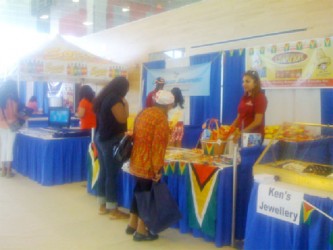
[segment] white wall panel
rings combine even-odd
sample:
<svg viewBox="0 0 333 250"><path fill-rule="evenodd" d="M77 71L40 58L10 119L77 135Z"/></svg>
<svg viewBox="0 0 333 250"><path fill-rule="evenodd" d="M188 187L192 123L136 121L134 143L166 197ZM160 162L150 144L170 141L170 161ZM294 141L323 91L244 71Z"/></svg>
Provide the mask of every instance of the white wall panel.
<svg viewBox="0 0 333 250"><path fill-rule="evenodd" d="M265 118L266 125L274 125L281 124L284 122L300 122L321 123L321 112L320 93L320 89L287 89L285 90L267 90L265 91L268 102L268 105L266 113L266 120Z"/></svg>

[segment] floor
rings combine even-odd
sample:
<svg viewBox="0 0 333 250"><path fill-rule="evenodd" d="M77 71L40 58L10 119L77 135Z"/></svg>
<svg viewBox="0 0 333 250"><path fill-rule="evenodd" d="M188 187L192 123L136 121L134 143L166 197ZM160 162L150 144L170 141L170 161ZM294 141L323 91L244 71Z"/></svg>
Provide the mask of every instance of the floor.
<svg viewBox="0 0 333 250"><path fill-rule="evenodd" d="M189 249L194 250L198 249L202 250L217 249L213 242L207 242L200 238L195 238L188 234L180 234L178 230L174 229L169 229L161 233L159 240L152 242L134 242L131 237L124 233L127 224L127 220L117 221L111 221L105 216L97 215L97 203L96 198L86 193L84 183L76 183L58 186L48 187L44 187L18 174L11 178L0 177L0 249L5 250L22 249L26 250L33 249L35 250L40 249L78 249L82 250L89 249L107 249L128 250L137 249L147 250L151 249L158 250L178 250ZM234 249L229 247L219 248L222 249Z"/></svg>

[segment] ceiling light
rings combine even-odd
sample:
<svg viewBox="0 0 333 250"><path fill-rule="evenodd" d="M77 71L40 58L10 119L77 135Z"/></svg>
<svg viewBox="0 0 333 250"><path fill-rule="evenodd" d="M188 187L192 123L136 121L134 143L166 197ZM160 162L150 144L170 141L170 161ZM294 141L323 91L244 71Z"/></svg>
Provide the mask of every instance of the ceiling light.
<svg viewBox="0 0 333 250"><path fill-rule="evenodd" d="M81 0L72 0L72 2L77 3Z"/></svg>
<svg viewBox="0 0 333 250"><path fill-rule="evenodd" d="M85 24L83 25L89 26L93 24L93 22L87 21L86 21L82 23Z"/></svg>
<svg viewBox="0 0 333 250"><path fill-rule="evenodd" d="M46 14L42 15L41 14L40 19L48 19L50 17Z"/></svg>
<svg viewBox="0 0 333 250"><path fill-rule="evenodd" d="M122 12L129 12L130 10L130 8L128 7L123 7L122 10Z"/></svg>

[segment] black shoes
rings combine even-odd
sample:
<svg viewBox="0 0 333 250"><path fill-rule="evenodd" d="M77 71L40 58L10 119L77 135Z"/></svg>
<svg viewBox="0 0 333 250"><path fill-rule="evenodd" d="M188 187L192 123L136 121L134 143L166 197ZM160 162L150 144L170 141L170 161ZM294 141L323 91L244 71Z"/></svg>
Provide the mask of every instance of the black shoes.
<svg viewBox="0 0 333 250"><path fill-rule="evenodd" d="M158 235L157 234L155 235L151 234L148 230L148 234L146 235L136 232L134 233L133 238L134 241L151 241L156 240L158 239Z"/></svg>
<svg viewBox="0 0 333 250"><path fill-rule="evenodd" d="M125 234L132 235L135 233L136 229L129 226L128 225L125 231L127 233Z"/></svg>

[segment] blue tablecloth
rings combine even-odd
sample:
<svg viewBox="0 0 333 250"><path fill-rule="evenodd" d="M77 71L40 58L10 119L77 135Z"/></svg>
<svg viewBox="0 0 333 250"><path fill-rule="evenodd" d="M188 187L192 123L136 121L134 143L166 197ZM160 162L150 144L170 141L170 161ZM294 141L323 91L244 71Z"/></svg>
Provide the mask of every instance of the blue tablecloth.
<svg viewBox="0 0 333 250"><path fill-rule="evenodd" d="M333 222L319 213L319 212L314 211L311 216L311 221L310 225L300 222L300 226L257 213L256 214L257 197L259 184L255 183L253 187L248 209L248 215L246 229L245 246L243 248L251 250L253 249L258 250L262 249L279 250L297 249L332 250L333 248L333 242L330 244L330 237L333 237ZM333 217L333 200L328 198L323 198L306 194L305 193L304 199L321 210Z"/></svg>
<svg viewBox="0 0 333 250"><path fill-rule="evenodd" d="M190 228L188 216L188 203L187 205L190 178L187 170L184 175L175 174L164 176L164 180L167 184L171 193L177 202L183 217L175 226L182 233L192 233L194 237L201 237L208 241L213 241L219 247L231 244L232 201L233 175L233 171L232 167L227 167L218 173L216 200L217 200L216 217L215 229L216 229L216 234L214 238L206 235L200 230ZM245 148L240 151L242 160L238 167L237 203L236 218L236 239L243 239L245 234L245 228L248 202L253 182L252 173L252 168L254 163L265 147L257 147ZM133 176L125 172L121 171L118 180L118 204L126 208L130 208L135 182ZM90 187L88 182L88 192L94 194Z"/></svg>
<svg viewBox="0 0 333 250"><path fill-rule="evenodd" d="M47 140L22 134L17 134L16 140L14 146L14 151L13 168L21 174L43 185L48 186L80 181L86 180L87 172L87 160L88 146L90 142L90 137L85 137L54 139Z"/></svg>

